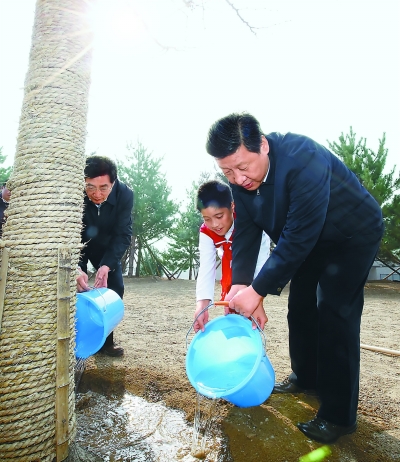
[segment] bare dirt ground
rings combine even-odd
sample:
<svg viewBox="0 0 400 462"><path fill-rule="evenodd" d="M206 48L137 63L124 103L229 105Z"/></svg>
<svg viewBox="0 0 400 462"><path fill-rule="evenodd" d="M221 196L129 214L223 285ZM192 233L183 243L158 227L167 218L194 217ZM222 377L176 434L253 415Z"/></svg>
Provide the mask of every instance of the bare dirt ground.
<svg viewBox="0 0 400 462"><path fill-rule="evenodd" d="M194 308L195 292L195 280L125 279L125 317L114 333L117 342L126 349L123 358L111 358L98 354L88 359L82 386L97 391L115 389L115 391L127 390L152 402L163 401L169 406L185 411L188 420L193 421L196 399L196 393L187 379L185 370L186 334L191 325ZM311 419L319 405L315 398L305 396L272 395L265 403L255 408L239 409L220 399L217 405L218 425L229 440L228 455L220 460L247 461L271 460L276 461L297 461L299 456L321 446L305 438L295 426L296 422ZM341 438L332 448L331 461L383 461L400 460L400 357L361 349L361 373L358 429L355 434ZM379 282L367 284L364 313L362 321L361 343L400 351L400 282ZM288 288L278 297L268 295L265 305L269 320L264 331L267 337L267 353L274 367L277 381L284 379L291 372L288 354L288 337L286 317ZM213 307L211 311L211 317L222 315L222 309ZM216 294L220 291L216 284Z"/></svg>

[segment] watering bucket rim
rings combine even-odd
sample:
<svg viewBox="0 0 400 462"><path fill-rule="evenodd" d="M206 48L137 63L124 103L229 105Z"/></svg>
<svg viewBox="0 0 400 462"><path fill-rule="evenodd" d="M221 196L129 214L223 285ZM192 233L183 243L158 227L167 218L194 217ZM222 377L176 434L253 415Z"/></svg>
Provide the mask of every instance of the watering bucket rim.
<svg viewBox="0 0 400 462"><path fill-rule="evenodd" d="M186 358L186 371L190 382L197 392L198 392L210 398L223 398L228 397L244 387L253 377L260 365L262 360L266 355L265 349L263 347L263 343L260 335L256 335L256 330L252 329L250 320L242 316L231 313L226 315L215 318L207 323L208 326L225 319L228 316L236 316L236 322L240 324L240 323L252 334L251 338L257 338L260 343L258 346L257 358L255 359L253 367L246 377L238 384L233 387L232 388L217 392L214 391L208 392L207 388L202 388L201 393L199 390L198 384L192 379L192 375L189 373L188 362L189 354L196 339L207 332L198 331L193 338L188 347Z"/></svg>
<svg viewBox="0 0 400 462"><path fill-rule="evenodd" d="M91 287L90 290L89 290L82 292L77 292L76 295L78 297L83 297L92 300L92 297L88 294L94 294L92 293L96 292L98 293L100 297L102 297L105 303L107 302L103 298L105 293L110 291L116 294L116 292L109 288L97 288Z"/></svg>
<svg viewBox="0 0 400 462"><path fill-rule="evenodd" d="M188 337L194 326L198 318L213 305L216 306L218 305L223 306L229 306L229 302L225 301L219 301L213 302L211 301L206 307L202 309L193 322L186 335L186 350L188 350ZM249 316L251 317L245 319L251 319L252 321L256 326L260 334L263 338L263 349L266 353L266 337L264 332L257 321L253 316ZM230 314L239 314L237 313L227 313Z"/></svg>

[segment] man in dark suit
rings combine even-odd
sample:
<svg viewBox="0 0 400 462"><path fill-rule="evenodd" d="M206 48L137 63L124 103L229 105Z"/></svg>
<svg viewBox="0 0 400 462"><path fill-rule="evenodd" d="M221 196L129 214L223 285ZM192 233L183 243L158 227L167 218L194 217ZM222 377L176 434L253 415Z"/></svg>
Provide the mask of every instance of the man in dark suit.
<svg viewBox="0 0 400 462"><path fill-rule="evenodd" d="M97 156L91 156L87 158L85 170L85 191L83 220L82 241L85 245L82 251L79 266L80 274L77 279L77 291L81 292L89 290L87 270L89 260L97 271L94 284L94 288L107 287L114 291L123 299L124 287L121 265L121 259L131 242L132 226L133 192L128 186L118 180L117 175L117 169L115 163L107 157ZM100 351L110 356L121 356L125 351L114 343L113 332L107 337L103 347Z"/></svg>
<svg viewBox="0 0 400 462"><path fill-rule="evenodd" d="M291 280L288 308L289 346L292 372L286 381L275 385L275 393L295 393L316 390L320 400L320 407L314 420L297 424L299 429L308 437L323 443L331 443L341 436L355 431L359 390L360 324L364 300L363 289L379 246L383 231L382 213L378 204L349 169L328 150L311 139L301 135L273 133L266 135L261 131L258 121L249 114L232 114L215 122L210 129L206 147L232 185L236 213L235 226L235 238L233 243L232 288L226 298L230 303L229 307L246 316L256 315L261 300L268 294L279 295L287 283ZM268 234L277 245L256 278L252 282L262 230Z"/></svg>

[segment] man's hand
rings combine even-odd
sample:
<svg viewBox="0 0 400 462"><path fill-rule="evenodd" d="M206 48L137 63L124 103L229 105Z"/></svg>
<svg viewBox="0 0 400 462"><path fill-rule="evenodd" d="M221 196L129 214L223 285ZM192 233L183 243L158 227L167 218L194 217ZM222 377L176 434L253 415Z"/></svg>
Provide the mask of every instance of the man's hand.
<svg viewBox="0 0 400 462"><path fill-rule="evenodd" d="M197 333L200 329L203 333L205 329L205 325L209 320L209 313L207 309L202 315L200 315L194 324L194 329ZM211 303L211 300L203 299L205 300L201 300L197 301L196 305L196 309L194 315L194 320L198 316L201 311Z"/></svg>
<svg viewBox="0 0 400 462"><path fill-rule="evenodd" d="M253 313L252 316L257 322L261 329L262 330L263 330L266 323L267 321L268 323L268 318L265 312L262 302L260 304ZM252 325L253 329L257 329L257 325L255 323L253 319L252 321Z"/></svg>
<svg viewBox="0 0 400 462"><path fill-rule="evenodd" d="M107 265L102 265L97 271L95 279L94 287L97 288L107 288L108 276L108 274L110 269Z"/></svg>
<svg viewBox="0 0 400 462"><path fill-rule="evenodd" d="M230 301L240 290L245 289L248 287L245 285L233 285L228 293L225 297L225 301ZM225 315L232 313L236 313L236 311L232 308L229 307L231 306L227 306L226 308L225 306Z"/></svg>
<svg viewBox="0 0 400 462"><path fill-rule="evenodd" d="M248 318L252 315L254 311L258 308L261 303L262 306L263 297L258 294L253 288L252 286L249 286L236 291L236 295L230 298L229 308L234 310L238 313ZM232 288L226 298L227 300L232 291Z"/></svg>
<svg viewBox="0 0 400 462"><path fill-rule="evenodd" d="M77 288L77 292L79 293L84 292L90 290L90 288L88 285L88 275L79 268L77 270L79 274L77 278L76 277Z"/></svg>

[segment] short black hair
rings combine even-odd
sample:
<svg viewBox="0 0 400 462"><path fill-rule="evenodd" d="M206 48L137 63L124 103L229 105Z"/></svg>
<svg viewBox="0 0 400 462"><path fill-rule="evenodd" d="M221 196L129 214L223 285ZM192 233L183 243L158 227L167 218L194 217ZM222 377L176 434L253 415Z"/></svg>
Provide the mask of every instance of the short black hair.
<svg viewBox="0 0 400 462"><path fill-rule="evenodd" d="M92 155L92 156L87 157L85 166L84 173L85 178L94 178L105 175L109 175L111 183L113 183L117 177L117 167L114 161L113 161L107 157L103 156Z"/></svg>
<svg viewBox="0 0 400 462"><path fill-rule="evenodd" d="M198 211L200 211L211 206L217 208L224 208L222 207L230 208L233 200L231 189L228 184L222 182L217 180L212 180L202 184L198 189L196 199L196 206Z"/></svg>
<svg viewBox="0 0 400 462"><path fill-rule="evenodd" d="M255 117L248 113L233 113L216 121L209 130L206 146L207 152L214 157L222 159L232 154L238 150L242 144L251 152L260 153L262 131L259 123Z"/></svg>

